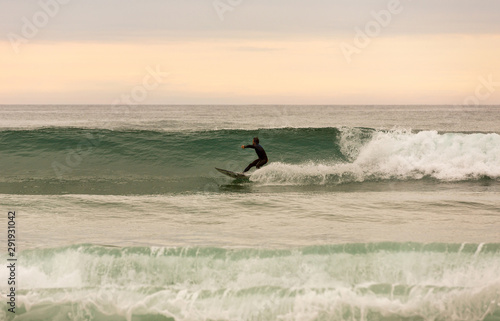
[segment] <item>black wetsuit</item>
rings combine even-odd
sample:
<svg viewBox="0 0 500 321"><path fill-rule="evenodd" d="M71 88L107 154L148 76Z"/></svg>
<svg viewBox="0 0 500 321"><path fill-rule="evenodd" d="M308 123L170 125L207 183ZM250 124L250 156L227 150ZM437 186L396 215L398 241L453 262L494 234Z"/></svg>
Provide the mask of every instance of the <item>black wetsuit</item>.
<svg viewBox="0 0 500 321"><path fill-rule="evenodd" d="M249 170L254 166L258 169L262 166L266 164L268 161L268 159L263 147L259 144L255 145L247 145L243 147L248 148L256 149L255 150L259 158L254 161L248 165L246 169L242 172L246 172Z"/></svg>

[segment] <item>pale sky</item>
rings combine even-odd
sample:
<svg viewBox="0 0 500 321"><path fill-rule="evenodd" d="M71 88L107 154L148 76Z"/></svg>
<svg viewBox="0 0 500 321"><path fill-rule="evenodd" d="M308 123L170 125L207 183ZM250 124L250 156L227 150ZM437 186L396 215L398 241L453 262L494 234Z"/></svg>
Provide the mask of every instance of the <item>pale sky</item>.
<svg viewBox="0 0 500 321"><path fill-rule="evenodd" d="M370 0L177 0L0 0L0 104L321 104L500 104L500 1L494 0Z"/></svg>

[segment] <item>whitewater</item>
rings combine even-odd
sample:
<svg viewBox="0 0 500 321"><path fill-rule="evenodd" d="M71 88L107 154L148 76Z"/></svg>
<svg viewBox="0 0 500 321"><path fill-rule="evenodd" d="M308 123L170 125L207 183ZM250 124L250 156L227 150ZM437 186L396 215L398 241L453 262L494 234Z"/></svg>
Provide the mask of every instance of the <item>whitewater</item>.
<svg viewBox="0 0 500 321"><path fill-rule="evenodd" d="M475 320L500 320L500 106L40 106L0 106L0 188L1 226L7 226L7 211L16 211L18 267L17 312L13 320ZM257 157L253 151L240 149L257 135L271 161L242 182L217 173L215 166L239 172ZM0 294L6 298L8 270L0 269ZM6 301L1 302L0 321L8 317ZM0 261L7 262L7 253L0 253ZM6 245L6 228L0 239Z"/></svg>

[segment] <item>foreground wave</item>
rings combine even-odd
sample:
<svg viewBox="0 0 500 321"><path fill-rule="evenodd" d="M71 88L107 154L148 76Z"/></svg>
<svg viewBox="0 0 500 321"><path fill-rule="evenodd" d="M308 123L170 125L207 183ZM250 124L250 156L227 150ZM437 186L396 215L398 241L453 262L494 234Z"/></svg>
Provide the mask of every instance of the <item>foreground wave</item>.
<svg viewBox="0 0 500 321"><path fill-rule="evenodd" d="M18 312L15 320L281 320L497 320L500 316L500 244L475 244L365 243L353 244L314 246L294 249L247 249L130 247L125 248L90 245L78 245L49 249L24 250L19 256L22 285L18 293ZM1 311L5 311L5 302L1 302Z"/></svg>
<svg viewBox="0 0 500 321"><path fill-rule="evenodd" d="M0 149L4 173L0 181L0 189L5 193L35 193L39 190L53 190L57 193L85 193L85 189L97 193L108 193L123 184L130 188L119 193L155 193L155 186L162 186L161 193L170 190L196 191L220 178L213 167L221 167L240 172L256 155L250 151L243 151L239 146L250 143L251 137L258 135L270 158L270 163L254 173L251 180L255 183L263 185L336 185L345 183L388 180L419 180L429 178L444 182L469 181L484 179L500 180L500 135L496 133L439 133L435 131L414 132L407 130L380 131L368 128L286 128L251 130L226 130L163 132L159 131L129 130L116 131L100 129L55 128L30 130L10 130L0 131Z"/></svg>

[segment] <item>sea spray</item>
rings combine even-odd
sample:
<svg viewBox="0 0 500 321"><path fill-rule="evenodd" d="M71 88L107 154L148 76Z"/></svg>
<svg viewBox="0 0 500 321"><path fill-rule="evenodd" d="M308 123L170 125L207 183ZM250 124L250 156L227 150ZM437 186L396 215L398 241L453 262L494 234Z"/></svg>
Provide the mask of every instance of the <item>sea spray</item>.
<svg viewBox="0 0 500 321"><path fill-rule="evenodd" d="M358 131L358 140L352 139L353 133L343 134L340 139L341 149L352 162L342 162L337 160L316 162L312 161L297 164L281 162L271 164L252 175L251 180L255 182L267 184L336 184L380 180L417 180L428 177L443 181L459 181L476 180L481 178L500 179L500 135L494 133L488 134L472 134L450 133L439 134L435 131L423 131L416 133L398 131L377 131L372 133L370 138L366 139L366 134Z"/></svg>

